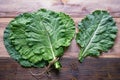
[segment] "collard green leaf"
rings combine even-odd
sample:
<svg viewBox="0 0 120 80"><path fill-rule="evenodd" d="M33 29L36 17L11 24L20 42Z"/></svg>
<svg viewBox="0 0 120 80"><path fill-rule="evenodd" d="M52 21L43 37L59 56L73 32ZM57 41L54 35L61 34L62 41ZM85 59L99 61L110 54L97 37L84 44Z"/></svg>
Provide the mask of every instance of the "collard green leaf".
<svg viewBox="0 0 120 80"><path fill-rule="evenodd" d="M10 22L6 29L4 33L4 43L6 47L8 52L11 56L13 58L19 62L22 66L29 67L43 67L48 64L48 63L54 59L58 58L63 55L64 47L65 47L69 46L72 39L74 35L75 31L75 25L73 21L69 16L64 13L51 11L52 10L41 9L36 12L30 13L24 13L18 16L13 20Z"/></svg>
<svg viewBox="0 0 120 80"><path fill-rule="evenodd" d="M79 59L81 63L85 57L90 56L99 56L101 52L106 51L107 51L113 46L115 37L116 37L117 29L115 22L107 11L97 10L95 11L91 14L87 15L79 24L78 26L79 30L78 34L77 32L76 40L79 45L80 45L81 49L80 48Z"/></svg>

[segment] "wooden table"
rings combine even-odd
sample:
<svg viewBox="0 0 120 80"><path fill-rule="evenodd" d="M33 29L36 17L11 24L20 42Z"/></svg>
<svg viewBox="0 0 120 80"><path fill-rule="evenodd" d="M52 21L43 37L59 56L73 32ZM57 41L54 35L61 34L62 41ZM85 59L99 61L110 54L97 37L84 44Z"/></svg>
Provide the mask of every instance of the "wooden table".
<svg viewBox="0 0 120 80"><path fill-rule="evenodd" d="M76 24L76 28L78 23L85 15L86 15L97 9L99 9L108 10L113 17L116 22L118 29L117 37L115 41L115 44L112 49L111 48L108 52L104 52L99 58L95 58L87 57L84 61L83 63L79 63L77 56L80 50L76 43L74 39L73 40L71 45L64 53L65 55L61 58L60 62L61 62L63 66L59 73L54 70L51 71L51 76L44 75L38 80L120 80L120 0L0 0L0 80L37 80L32 76L31 75L29 71L30 69L21 67L17 62L12 59L11 59L6 50L3 43L3 33L8 23L16 16L21 13L26 12L30 12L35 11L41 8L45 8L56 11L61 11L66 13L70 15L74 20ZM41 69L38 69L32 68L32 71L35 72L41 71Z"/></svg>

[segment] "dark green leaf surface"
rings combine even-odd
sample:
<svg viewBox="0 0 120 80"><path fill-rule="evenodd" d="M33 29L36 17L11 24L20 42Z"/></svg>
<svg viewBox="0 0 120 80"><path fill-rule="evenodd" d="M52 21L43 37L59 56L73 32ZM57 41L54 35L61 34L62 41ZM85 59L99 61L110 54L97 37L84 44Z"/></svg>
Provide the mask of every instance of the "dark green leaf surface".
<svg viewBox="0 0 120 80"><path fill-rule="evenodd" d="M76 40L78 44L79 44L81 48L80 47L79 59L81 63L85 57L90 56L99 56L102 51L107 51L113 46L115 37L116 37L117 29L116 24L115 26L115 22L112 18L107 11L97 10L95 11L91 14L87 15L79 24L78 26L79 30L78 34L77 32Z"/></svg>
<svg viewBox="0 0 120 80"><path fill-rule="evenodd" d="M64 47L65 47L69 46L72 39L74 35L75 31L75 26L73 21L69 16L65 14L60 12L56 12L44 9L40 9L39 11L31 13L24 13L18 16L13 20L10 22L6 29L4 33L4 42L7 49L7 50L11 56L13 58L19 62L22 66L29 67L33 66L36 67L43 67L48 64L48 63L54 59L58 58L63 55Z"/></svg>

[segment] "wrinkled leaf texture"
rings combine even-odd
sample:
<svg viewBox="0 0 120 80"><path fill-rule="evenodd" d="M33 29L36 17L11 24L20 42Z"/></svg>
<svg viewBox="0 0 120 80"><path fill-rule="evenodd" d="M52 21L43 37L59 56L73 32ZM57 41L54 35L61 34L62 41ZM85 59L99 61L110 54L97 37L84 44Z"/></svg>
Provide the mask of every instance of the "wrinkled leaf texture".
<svg viewBox="0 0 120 80"><path fill-rule="evenodd" d="M115 22L112 18L112 17L107 11L101 10L97 10L95 11L91 14L88 15L83 19L82 20L78 25L79 31L77 34L76 39L77 43L79 44L81 48L80 47L79 58L80 62L82 62L83 61L85 57L90 56L96 56L96 57L100 55L101 52L106 51L107 51L113 46L117 31L116 23Z"/></svg>
<svg viewBox="0 0 120 80"><path fill-rule="evenodd" d="M21 14L9 23L4 32L4 41L5 47L6 47L8 52L11 56L13 58L19 62L22 66L27 67L43 67L46 65L55 58L61 57L63 55L64 47L65 47L69 46L72 39L74 35L75 31L75 25L73 21L69 16L64 13L60 12L56 12L49 10L43 9L41 9L36 12L29 13L25 13Z"/></svg>

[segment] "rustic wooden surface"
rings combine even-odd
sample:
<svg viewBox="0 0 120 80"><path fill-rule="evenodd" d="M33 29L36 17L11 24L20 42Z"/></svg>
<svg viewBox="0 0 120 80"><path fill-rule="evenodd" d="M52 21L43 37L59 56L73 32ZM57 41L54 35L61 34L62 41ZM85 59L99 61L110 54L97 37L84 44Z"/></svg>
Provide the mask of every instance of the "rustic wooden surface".
<svg viewBox="0 0 120 80"><path fill-rule="evenodd" d="M63 66L63 67L60 72L57 72L53 70L51 71L51 75L52 76L48 77L44 75L41 79L38 80L120 80L120 4L120 0L0 0L0 80L37 80L30 74L29 69L23 68L15 61L10 58L4 46L3 41L3 33L5 28L10 21L16 16L24 12L30 12L35 11L41 8L45 8L56 11L61 11L66 13L70 15L74 20L77 27L78 22L86 15L97 9L99 9L108 10L113 17L116 22L118 29L117 37L115 41L115 44L112 49L111 48L108 52L104 52L99 58L92 58L88 57L82 64L77 61L77 56L80 50L75 41L76 40L73 40L71 46L66 50L64 54L65 54L60 60ZM38 69L33 69L32 70L36 72L36 70L38 71Z"/></svg>
<svg viewBox="0 0 120 80"><path fill-rule="evenodd" d="M88 58L81 64L78 62L76 58L62 58L61 61L63 67L62 68L60 71L61 72L58 72L54 70L51 71L50 76L45 75L41 76L41 78L38 76L36 77L41 79L38 80L120 80L120 58L102 58L98 59L92 58ZM31 70L27 68L23 68L17 63L13 60L9 58L1 58L0 61L1 65L0 63L0 80L35 80L37 79L32 76L31 77L30 71ZM32 69L32 72L36 73L41 71L41 69Z"/></svg>

